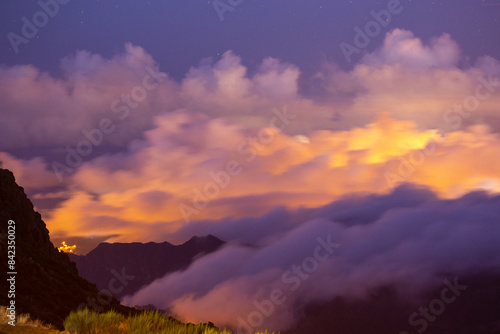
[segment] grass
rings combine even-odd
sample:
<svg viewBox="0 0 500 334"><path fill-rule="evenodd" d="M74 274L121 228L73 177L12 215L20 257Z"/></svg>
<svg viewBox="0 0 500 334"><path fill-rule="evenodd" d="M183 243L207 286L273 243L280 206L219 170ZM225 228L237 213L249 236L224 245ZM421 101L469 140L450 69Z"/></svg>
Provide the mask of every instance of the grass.
<svg viewBox="0 0 500 334"><path fill-rule="evenodd" d="M13 334L237 334L227 330L221 330L208 324L189 324L183 323L173 318L164 316L157 311L145 311L135 316L127 317L114 311L109 311L106 313L97 313L85 308L75 312L71 312L64 322L65 332L59 331L52 326L32 318L26 314L16 314L15 326L8 325L7 310L6 306L0 306L0 333ZM259 331L254 334L280 334Z"/></svg>
<svg viewBox="0 0 500 334"><path fill-rule="evenodd" d="M12 326L7 323L11 320L7 316L7 306L0 306L0 333L15 334L23 334L27 333L34 334L60 334L64 333L57 330L52 326L44 323L37 319L33 319L27 314L16 314L15 326Z"/></svg>
<svg viewBox="0 0 500 334"><path fill-rule="evenodd" d="M189 324L183 323L173 318L164 316L156 311L146 311L140 314L129 317L126 317L113 311L105 313L96 313L87 309L83 309L72 313L65 319L64 324L65 330L71 334L98 334L102 333L111 334L232 334L232 332L227 330L220 330L208 324ZM254 334L275 334L266 332L257 332Z"/></svg>
<svg viewBox="0 0 500 334"><path fill-rule="evenodd" d="M114 311L110 311L106 313L95 313L86 308L75 312L71 312L69 316L65 319L64 324L65 330L71 333L76 333L80 334L89 333L105 333L102 331L106 329L106 333L125 333L121 324L125 321L125 317L121 314L117 313Z"/></svg>

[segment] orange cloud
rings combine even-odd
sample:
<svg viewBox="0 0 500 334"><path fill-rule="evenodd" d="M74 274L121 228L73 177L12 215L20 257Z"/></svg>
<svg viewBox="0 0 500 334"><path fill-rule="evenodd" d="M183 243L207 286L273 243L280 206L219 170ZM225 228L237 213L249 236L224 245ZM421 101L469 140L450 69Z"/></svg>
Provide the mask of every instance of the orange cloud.
<svg viewBox="0 0 500 334"><path fill-rule="evenodd" d="M350 71L341 71L332 64L315 77L321 89L308 97L300 87L300 68L273 58L264 59L253 74L230 50L218 61L205 60L188 72L182 81L176 82L166 77L131 114L112 134L108 135L99 149L105 152L121 152L86 156L74 174L67 174L57 190L58 181L50 171L50 163L39 157L26 161L4 153L5 166L14 170L24 185L33 191L37 201L62 200L43 212L52 233L86 236L121 235L114 240L161 240L191 221L260 215L280 205L291 207L318 207L347 193L360 192L386 193L403 181L433 186L441 196L456 197L471 189L498 190L497 158L500 94L496 79L500 72L500 63L492 57L481 57L471 66L460 67L462 56L460 49L449 35L442 35L427 43L408 31L397 29L388 33L380 48L367 55ZM0 84L6 88L0 97L5 108L3 149L10 149L35 145L46 146L52 155L83 140L82 130L96 128L103 117L109 117L111 103L142 82L146 67L157 67L154 59L141 47L126 44L124 52L109 59L83 51L62 60L65 78L54 78L29 65L0 69ZM55 161L64 161L64 153Z"/></svg>
<svg viewBox="0 0 500 334"><path fill-rule="evenodd" d="M359 192L386 193L401 182L410 182L431 186L443 197L457 197L473 189L499 190L500 172L494 167L499 165L500 138L483 126L472 127L466 130L440 134L435 130L419 130L412 121L397 121L384 114L374 123L347 131L318 131L310 134L306 143L275 129L267 128L265 142L258 139L260 129L251 130L216 119L210 119L179 112L158 117L156 128L146 133L146 139L125 155L119 154L102 157L82 166L72 179L73 192L70 198L52 212L47 224L51 230L73 235L122 235L115 240L158 240L184 226L187 211L189 221L260 215L277 206L284 205L292 208L301 206L316 207L332 201L347 193ZM232 176L226 167L230 161L235 162L241 171Z"/></svg>

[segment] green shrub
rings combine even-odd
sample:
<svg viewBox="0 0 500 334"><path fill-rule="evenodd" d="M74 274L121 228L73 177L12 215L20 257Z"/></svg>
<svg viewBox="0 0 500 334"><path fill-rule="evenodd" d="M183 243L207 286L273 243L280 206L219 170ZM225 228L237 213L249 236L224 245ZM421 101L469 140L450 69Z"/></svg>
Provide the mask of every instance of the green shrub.
<svg viewBox="0 0 500 334"><path fill-rule="evenodd" d="M125 317L122 315L112 310L106 313L96 313L85 308L71 313L65 320L63 324L66 331L72 334L82 334L111 333L126 333L126 331L121 330L120 327L121 323L125 321Z"/></svg>
<svg viewBox="0 0 500 334"><path fill-rule="evenodd" d="M154 312L145 312L141 314L131 317L127 319L127 325L128 333L132 334L155 333L159 333L170 328L178 326L178 323L176 323L170 318L165 317L156 311Z"/></svg>
<svg viewBox="0 0 500 334"><path fill-rule="evenodd" d="M64 324L65 330L72 334L165 334L233 334L229 331L225 330L220 330L212 326L205 324L189 324L183 323L173 318L164 316L158 312L148 311L127 318L121 314L111 311L104 313L96 313L86 308L72 313L65 319ZM266 331L264 332L258 332L255 334L271 334Z"/></svg>

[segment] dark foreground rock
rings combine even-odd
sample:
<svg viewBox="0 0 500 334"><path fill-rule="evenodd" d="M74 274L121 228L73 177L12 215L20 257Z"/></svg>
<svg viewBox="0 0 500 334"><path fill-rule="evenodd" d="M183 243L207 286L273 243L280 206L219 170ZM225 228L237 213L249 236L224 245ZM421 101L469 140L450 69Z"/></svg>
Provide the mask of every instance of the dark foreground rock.
<svg viewBox="0 0 500 334"><path fill-rule="evenodd" d="M114 309L123 313L128 313L133 310L120 305L117 299L109 297L104 298L96 286L79 276L75 264L71 262L67 254L59 252L50 241L49 232L40 214L34 210L33 204L27 197L23 188L17 185L13 174L8 170L0 168L0 251L1 255L0 268L3 277L1 286L0 299L0 305L9 305L11 300L15 300L16 313L28 313L33 317L62 329L63 320L72 310L76 310L82 304L96 303L101 310ZM14 270L7 268L9 220L14 221L15 231L15 266ZM15 271L15 298L10 299L7 291L11 284L5 284L5 274L10 271Z"/></svg>

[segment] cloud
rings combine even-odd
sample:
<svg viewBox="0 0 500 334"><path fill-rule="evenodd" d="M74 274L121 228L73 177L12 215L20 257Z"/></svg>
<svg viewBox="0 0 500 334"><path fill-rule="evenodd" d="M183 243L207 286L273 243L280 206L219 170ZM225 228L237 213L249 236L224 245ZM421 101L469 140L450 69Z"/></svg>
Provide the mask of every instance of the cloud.
<svg viewBox="0 0 500 334"><path fill-rule="evenodd" d="M74 145L85 138L81 131L98 127L99 121L104 118L117 119L117 114L111 110L111 105L114 100L121 100L123 96L130 95L133 87L142 84L144 77L148 75L147 68L156 69L156 63L142 48L126 43L124 52L108 60L86 51L78 51L74 56L63 59L61 63L64 74L63 78L55 78L30 65L0 68L0 97L2 109L1 136L1 149L8 149L30 147L44 147L63 148L67 145ZM104 140L119 146L137 135L151 124L150 119L159 105L166 108L173 103L174 98L170 82L166 77L160 86L150 92L148 98L138 105L133 113L112 136L107 136Z"/></svg>
<svg viewBox="0 0 500 334"><path fill-rule="evenodd" d="M239 318L245 319L258 308L254 305L270 299L273 290L278 289L286 295L286 303L275 306L276 312L267 318L262 327L274 330L282 330L293 324L295 315L306 302L330 300L338 296L363 300L372 289L390 284L395 286L401 296L415 302L420 294L430 287L440 287L444 278L464 275L498 268L500 251L496 245L500 237L498 225L500 197L481 192L474 192L453 200L441 200L429 188L404 185L385 195L363 195L353 196L317 209L292 211L287 215L256 218L252 223L258 229L265 225L268 233L262 233L262 237L276 236L276 225L280 237L266 244L252 247L231 243L224 248L197 261L186 270L167 275L124 300L130 305L153 303L160 308L169 308L178 316L191 321L207 321L211 319L221 326L237 327L240 323ZM295 275L287 271L295 265L311 269L305 259L313 257L318 246L318 238L341 244L329 258L308 273L305 269ZM244 227L240 232L240 240L245 240L247 231ZM219 226L234 233L229 223Z"/></svg>
<svg viewBox="0 0 500 334"><path fill-rule="evenodd" d="M51 230L71 235L118 235L113 241L166 240L181 242L196 234L215 234L224 229L223 238L232 239L239 230L247 230L248 242L259 241L266 232L255 225L252 217L268 214L270 221L287 216L285 208L318 207L350 193L386 193L399 184L407 182L430 186L442 197L455 198L475 189L482 189L494 192L499 192L500 174L495 167L500 164L498 152L500 137L483 126L472 127L466 130L440 134L435 130L418 130L416 124L410 121L397 121L383 114L375 123L348 131L317 131L309 135L309 142L299 142L292 136L273 128L249 129L220 118L213 118L184 111L178 111L158 116L155 121L155 128L146 132L143 140L134 141L127 152L102 156L82 165L67 181L71 186L70 197L49 213L46 220ZM65 224L70 217L74 224Z"/></svg>
<svg viewBox="0 0 500 334"><path fill-rule="evenodd" d="M363 64L371 66L377 66L397 64L413 68L443 68L456 67L460 59L461 53L459 46L448 34L433 38L428 45L424 45L420 39L415 37L413 33L409 31L400 29L395 29L386 34L382 47L371 54L366 54L362 60Z"/></svg>
<svg viewBox="0 0 500 334"><path fill-rule="evenodd" d="M187 271L166 276L129 299L130 303L153 302L162 307L169 306L185 319L209 320L235 325L235 318L251 313L255 305L244 301L267 298L275 288L285 290L287 302L270 320L269 326L280 328L293 322L293 308L306 302L344 295L361 298L368 289L389 283L407 287L406 295L439 281L437 271L459 273L496 266L497 251L492 242L497 240L498 198L487 194L500 192L499 151L500 61L485 55L469 65L456 43L447 33L426 43L408 31L397 29L389 32L380 48L362 58L351 71L342 71L334 64L325 64L325 70L312 78L314 89L304 89L300 68L273 58L264 59L256 69L247 68L240 57L228 50L219 60L207 59L192 67L180 83L169 78L144 48L130 44L110 59L82 50L61 61L62 77L54 77L30 65L0 68L1 103L0 157L38 202L56 203L41 210L53 238L92 238L111 241L184 241L193 235L213 234L231 242L227 247L194 263ZM332 259L319 263L315 272L297 293L289 293L289 285L280 278L293 263L300 263L314 252L318 238L330 235L343 245ZM70 172L63 170L63 183L53 174L53 162L69 165L70 156L79 153L79 160ZM47 157L20 158L22 150L30 147L47 153ZM231 299L230 307L206 308ZM397 187L408 181L419 186Z"/></svg>
<svg viewBox="0 0 500 334"><path fill-rule="evenodd" d="M85 132L98 128L102 119L109 119L114 129L102 139L105 147L125 147L155 125L151 122L155 116L178 110L185 110L215 118L220 117L247 128L266 126L268 111L284 104L297 116L297 121L286 129L288 134L305 135L318 130L346 130L371 123L380 112L386 111L398 119L412 119L421 128L442 127L447 131L459 129L444 128L443 113L469 96L475 94L476 86L491 76L493 81L500 75L500 63L496 59L486 56L478 59L473 66L459 66L462 55L457 43L447 34L434 38L427 44L409 31L396 29L387 34L382 46L373 52L365 55L352 71L341 71L333 64L328 64L325 70L315 77L322 93L317 96L308 96L300 83L301 73L300 68L273 58L264 59L254 71L243 65L241 58L230 51L225 52L220 60L205 59L190 69L183 80L176 82L163 73L156 71L158 64L142 47L126 43L123 51L109 59L83 50L61 60L62 77L54 77L30 65L0 67L0 104L3 114L0 130L0 150L31 147L48 148L64 153L68 145L73 147L88 139ZM461 127L488 121L497 131L498 123L499 87L496 84L468 119L463 116Z"/></svg>
<svg viewBox="0 0 500 334"><path fill-rule="evenodd" d="M498 191L499 175L493 167L497 164L498 137L495 132L498 92L493 76L500 73L500 62L490 57L479 58L474 68L461 69L455 66L456 45L448 35L443 35L427 46L408 31L394 30L388 34L382 47L366 57L350 72L329 71L321 79L334 98L318 101L302 96L298 88L299 68L272 58L265 59L252 76L237 55L227 51L216 64L207 59L191 69L182 82L177 83L165 78L136 109L127 107L131 117L119 120L128 103L119 100L122 94L129 94L157 64L142 48L127 43L125 51L109 60L82 50L61 62L65 75L63 79L55 79L29 66L2 69L11 86L29 85L30 100L12 91L6 101L5 135L19 140L1 141L9 147L37 144L57 150L60 157L50 162L35 157L38 168L48 175L55 162L68 164L67 148L88 139L80 132L91 129L110 113L110 101L118 101L113 125L117 130L102 138L105 143L95 155L81 156L78 166L71 166L72 174L61 171L68 198L54 208L43 210L51 230L63 234L92 235L120 235L114 240L130 241L131 236L145 240L182 236L177 232L189 221L205 221L262 215L278 207L317 207L350 192L385 193L398 184L406 181L432 186L441 196L455 197L477 188ZM479 92L490 96L479 100L477 110L467 111L470 95ZM14 169L20 173L32 163L18 159ZM38 200L63 189L39 190ZM122 145L120 152L103 154L110 145ZM46 187L54 185L54 177L50 176L43 179ZM225 186L229 165L235 173ZM46 106L47 110L31 116L30 110L41 110ZM161 227L161 234L143 227ZM32 127L34 131L20 132L19 127ZM462 109L452 110L456 101L462 104ZM482 123L485 119L492 120L490 128ZM75 223L69 226L65 223L70 216ZM70 112L79 113L75 119Z"/></svg>
<svg viewBox="0 0 500 334"><path fill-rule="evenodd" d="M2 168L6 168L15 171L16 182L23 187L30 193L43 191L45 189L59 185L57 178L50 170L48 165L42 158L37 157L27 160L18 159L10 154L4 152L0 152L0 160L3 164Z"/></svg>
<svg viewBox="0 0 500 334"><path fill-rule="evenodd" d="M398 119L411 119L421 128L442 128L443 132L453 131L475 124L489 124L498 132L498 106L500 102L500 61L488 56L478 58L473 66L463 64L461 52L456 42L447 33L432 39L428 45L408 31L396 29L387 34L381 47L370 54L366 54L352 70L347 72L339 70L335 64L325 64L325 70L316 76L316 85L323 88L320 95L329 96L329 105L341 101L345 109L340 114L340 119L343 126L360 126L373 119L381 110ZM454 122L448 121L451 115L460 117L460 121Z"/></svg>

